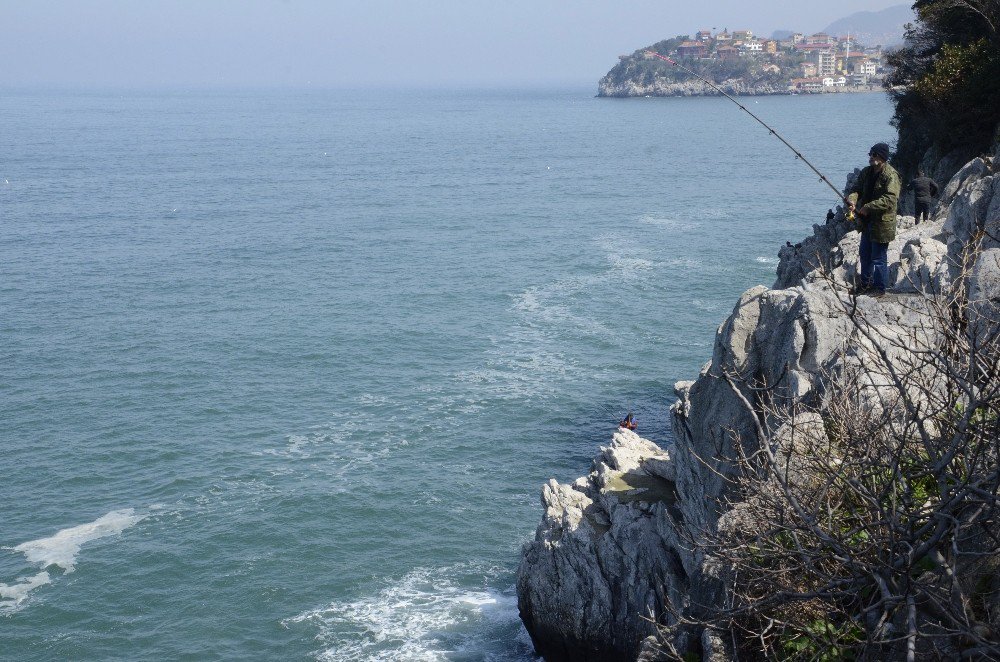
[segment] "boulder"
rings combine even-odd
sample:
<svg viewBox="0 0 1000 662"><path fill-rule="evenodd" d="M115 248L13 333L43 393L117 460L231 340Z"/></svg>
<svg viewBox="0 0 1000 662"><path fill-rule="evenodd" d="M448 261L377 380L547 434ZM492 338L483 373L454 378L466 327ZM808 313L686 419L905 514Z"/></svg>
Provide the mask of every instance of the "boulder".
<svg viewBox="0 0 1000 662"><path fill-rule="evenodd" d="M645 638L656 635L656 620L664 618L665 596L681 601L688 589L678 550L684 547L678 536L674 464L669 453L633 432L619 428L608 447L602 448L589 475L565 486L552 480L541 490L544 515L533 542L525 546L517 581L519 611L539 653L547 660L634 660L640 655Z"/></svg>

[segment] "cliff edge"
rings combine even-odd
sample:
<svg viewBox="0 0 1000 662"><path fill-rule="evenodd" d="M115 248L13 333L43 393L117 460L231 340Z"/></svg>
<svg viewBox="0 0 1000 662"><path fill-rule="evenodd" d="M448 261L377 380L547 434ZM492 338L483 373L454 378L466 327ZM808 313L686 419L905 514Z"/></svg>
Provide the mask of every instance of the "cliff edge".
<svg viewBox="0 0 1000 662"><path fill-rule="evenodd" d="M968 278L970 291L993 306L1000 305L1000 177L993 164L1000 162L1000 144L991 157L973 159L952 176L930 222L914 226L913 217L900 217L897 237L890 246L892 293L881 299L847 294L858 267L858 236L840 214L827 225L815 225L812 235L796 247L783 247L773 287L756 286L743 294L717 332L713 355L694 381L677 382L671 420L673 443L664 449L634 433L619 430L595 458L591 473L566 486L551 480L542 490L543 517L534 540L524 546L517 582L520 614L538 652L548 660L615 660L658 659L657 626L675 623L678 612L693 614L723 597L726 586L698 544L723 518L735 452L733 435L753 435L756 422L735 390L750 394L754 383L780 385L784 398L822 402L830 375L864 364L871 353L899 351L890 341L921 333L925 322L922 302L956 278L956 267L973 235L983 243ZM706 631L688 630L675 643L679 650L698 651L704 659L726 659L725 646ZM853 305L879 333L862 338L844 310ZM732 386L724 376L739 376Z"/></svg>

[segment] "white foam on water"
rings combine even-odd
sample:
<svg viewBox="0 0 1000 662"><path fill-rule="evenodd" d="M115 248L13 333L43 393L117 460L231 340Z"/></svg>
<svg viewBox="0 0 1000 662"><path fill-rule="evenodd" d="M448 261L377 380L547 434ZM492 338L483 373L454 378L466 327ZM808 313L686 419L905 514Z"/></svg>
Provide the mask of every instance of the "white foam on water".
<svg viewBox="0 0 1000 662"><path fill-rule="evenodd" d="M607 257L617 274L627 279L636 277L641 272L651 271L654 267L654 263L649 260L635 257L612 254Z"/></svg>
<svg viewBox="0 0 1000 662"><path fill-rule="evenodd" d="M92 522L62 530L50 537L23 543L13 549L24 553L29 562L39 564L42 569L55 565L62 568L67 574L74 571L76 558L83 544L101 538L118 534L142 520L144 516L136 515L134 509L130 508L111 512Z"/></svg>
<svg viewBox="0 0 1000 662"><path fill-rule="evenodd" d="M51 582L51 578L48 572L43 571L33 576L18 578L18 582L11 585L0 583L0 614L16 611L25 601L32 590Z"/></svg>
<svg viewBox="0 0 1000 662"><path fill-rule="evenodd" d="M618 319L601 312L595 315L593 301L603 296L618 297L626 284L639 286L655 281L669 265L642 257L642 247L629 237L613 233L601 233L592 238L591 243L604 253L605 266L586 273L568 276L528 287L518 293L511 293L511 310L518 319L504 334L490 338L491 346L482 364L474 369L458 372L454 377L459 381L477 385L475 393L503 399L538 398L557 393L563 381L587 381L586 367L573 359L566 350L567 338L583 336L618 345L621 341L622 330ZM693 258L691 264L701 264Z"/></svg>
<svg viewBox="0 0 1000 662"><path fill-rule="evenodd" d="M279 447L263 448L250 451L251 455L259 457L271 457L287 460L309 460L355 467L359 465L374 463L390 454L399 446L408 446L407 435L411 428L411 422L405 415L409 408L409 403L399 403L384 395L365 393L357 397L356 404L341 411L331 412L329 421L320 425L311 426L306 430L285 435L285 444ZM374 433L370 422L376 418L379 422L378 432ZM420 413L426 413L426 406L421 406Z"/></svg>
<svg viewBox="0 0 1000 662"><path fill-rule="evenodd" d="M673 217L665 217L655 216L651 214L640 216L640 223L668 228L675 228L680 226L682 222L681 220Z"/></svg>
<svg viewBox="0 0 1000 662"><path fill-rule="evenodd" d="M652 212L639 216L639 222L643 224L666 227L671 229L678 228L690 229L700 227L704 221L719 221L734 218L740 218L743 214L739 208L713 208L699 207L696 212L686 211L681 211L673 213L669 211Z"/></svg>
<svg viewBox="0 0 1000 662"><path fill-rule="evenodd" d="M759 256L755 258L756 262L769 265L776 264L778 263L778 258Z"/></svg>
<svg viewBox="0 0 1000 662"><path fill-rule="evenodd" d="M18 610L27 599L32 590L52 582L52 578L47 569L58 566L65 575L74 572L77 558L83 545L94 540L118 534L142 520L145 516L135 514L134 509L129 508L110 512L92 522L61 530L52 536L22 543L11 549L23 554L28 562L37 565L41 572L29 577L18 577L15 584L0 583L0 613Z"/></svg>
<svg viewBox="0 0 1000 662"><path fill-rule="evenodd" d="M668 258L664 263L667 268L678 268L688 270L698 270L704 267L704 261L695 257L675 257L671 258Z"/></svg>
<svg viewBox="0 0 1000 662"><path fill-rule="evenodd" d="M450 653L463 652L486 660L492 631L517 628L519 621L515 594L488 589L472 589L458 585L452 577L463 572L460 568L417 569L373 595L349 602L335 602L326 607L305 612L282 622L285 627L303 623L311 624L318 629L317 639L323 643L323 649L315 652L316 659L331 662L375 660L390 662L447 660ZM514 635L518 644L524 645L519 635Z"/></svg>
<svg viewBox="0 0 1000 662"><path fill-rule="evenodd" d="M742 217L742 213L740 209L736 207L717 207L713 208L701 207L697 211L697 217L701 219L710 219L717 220Z"/></svg>
<svg viewBox="0 0 1000 662"><path fill-rule="evenodd" d="M514 297L513 309L519 312L529 325L543 325L604 337L613 336L613 329L599 320L576 314L568 303L574 295L588 290L587 279L578 279L571 281L567 280L543 287L531 287ZM623 274L627 271L635 272L641 270L632 262L619 269ZM597 284L593 279L591 284Z"/></svg>
<svg viewBox="0 0 1000 662"><path fill-rule="evenodd" d="M358 401L361 406L373 406L390 404L389 398L380 394L365 393L358 396Z"/></svg>
<svg viewBox="0 0 1000 662"><path fill-rule="evenodd" d="M691 305L697 309L710 312L723 310L726 306L718 302L711 302L696 298L696 299L691 300Z"/></svg>

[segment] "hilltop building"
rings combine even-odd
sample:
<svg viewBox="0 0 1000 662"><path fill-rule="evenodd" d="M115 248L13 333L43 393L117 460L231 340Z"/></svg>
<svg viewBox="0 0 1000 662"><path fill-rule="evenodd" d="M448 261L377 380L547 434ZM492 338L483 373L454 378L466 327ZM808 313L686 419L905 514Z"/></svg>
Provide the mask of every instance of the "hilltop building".
<svg viewBox="0 0 1000 662"><path fill-rule="evenodd" d="M684 37L674 48L672 55L691 60L731 60L739 58L753 59L758 74L782 76L794 72L802 77L792 79L789 90L828 91L847 85L869 86L878 82L877 76L881 62L881 48L865 48L849 36L832 36L823 32L806 36L801 33L794 33L786 40L762 39L754 36L751 30L722 31L714 35L707 28L697 31L694 38Z"/></svg>
<svg viewBox="0 0 1000 662"><path fill-rule="evenodd" d="M708 47L703 41L683 41L677 48L677 55L681 57L685 57L702 58L708 53Z"/></svg>

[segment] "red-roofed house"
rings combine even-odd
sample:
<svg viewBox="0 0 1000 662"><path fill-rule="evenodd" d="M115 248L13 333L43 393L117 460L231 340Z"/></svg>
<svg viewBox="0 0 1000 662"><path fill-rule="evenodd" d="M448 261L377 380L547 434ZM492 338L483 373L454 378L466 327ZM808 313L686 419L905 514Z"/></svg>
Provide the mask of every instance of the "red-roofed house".
<svg viewBox="0 0 1000 662"><path fill-rule="evenodd" d="M704 57L707 52L707 47L705 43L698 41L683 41L677 48L677 55L680 57L686 57L699 58Z"/></svg>
<svg viewBox="0 0 1000 662"><path fill-rule="evenodd" d="M835 45L835 39L826 33L816 33L816 34L806 37L804 41L808 44L821 44L829 46Z"/></svg>
<svg viewBox="0 0 1000 662"><path fill-rule="evenodd" d="M721 59L726 59L735 58L739 57L739 51L736 47L730 46L721 46L716 49L717 56Z"/></svg>

